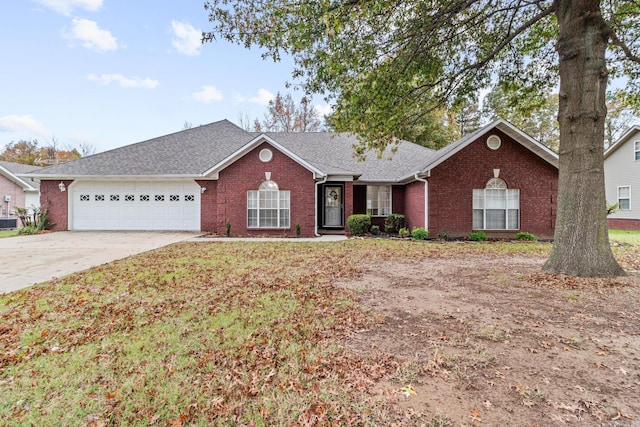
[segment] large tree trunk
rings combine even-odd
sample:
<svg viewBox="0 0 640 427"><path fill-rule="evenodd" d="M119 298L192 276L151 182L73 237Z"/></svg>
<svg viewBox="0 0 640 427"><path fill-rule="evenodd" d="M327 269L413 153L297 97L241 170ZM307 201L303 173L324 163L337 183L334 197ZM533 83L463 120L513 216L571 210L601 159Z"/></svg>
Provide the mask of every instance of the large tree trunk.
<svg viewBox="0 0 640 427"><path fill-rule="evenodd" d="M559 55L560 86L558 119L560 126L558 206L555 233L555 239L551 254L543 269L550 273L584 277L611 277L625 274L614 258L609 244L606 213L603 161L607 74L605 57L610 30L600 13L600 0L555 0L559 29L559 38L556 49Z"/></svg>

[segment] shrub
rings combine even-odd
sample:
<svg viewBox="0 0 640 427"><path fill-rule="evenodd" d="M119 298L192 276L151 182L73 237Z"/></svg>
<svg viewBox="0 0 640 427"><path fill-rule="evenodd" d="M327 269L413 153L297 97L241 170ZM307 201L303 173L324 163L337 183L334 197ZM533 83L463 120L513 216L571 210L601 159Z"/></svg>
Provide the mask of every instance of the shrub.
<svg viewBox="0 0 640 427"><path fill-rule="evenodd" d="M428 236L428 232L425 228L421 227L419 227L413 229L411 235L414 240L426 240Z"/></svg>
<svg viewBox="0 0 640 427"><path fill-rule="evenodd" d="M297 221L295 226L296 236L299 237L301 233L301 227L299 221Z"/></svg>
<svg viewBox="0 0 640 427"><path fill-rule="evenodd" d="M376 235L376 236L380 234L380 227L377 225L372 225L369 230L372 235Z"/></svg>
<svg viewBox="0 0 640 427"><path fill-rule="evenodd" d="M371 226L371 216L364 214L355 214L348 217L347 222L347 226L351 235L357 236L361 236L368 232Z"/></svg>
<svg viewBox="0 0 640 427"><path fill-rule="evenodd" d="M384 228L386 233L397 233L400 229L404 227L405 223L405 216L401 214L389 214L385 219L384 224Z"/></svg>
<svg viewBox="0 0 640 427"><path fill-rule="evenodd" d="M404 227L403 227L398 230L398 232L399 236L403 238L409 237L411 234L408 228Z"/></svg>
<svg viewBox="0 0 640 427"><path fill-rule="evenodd" d="M438 235L439 239L445 241L447 241L451 238L448 233L445 229L442 229Z"/></svg>
<svg viewBox="0 0 640 427"><path fill-rule="evenodd" d="M518 232L516 235L516 240L520 240L535 241L533 242L537 241L537 237L533 234L528 232Z"/></svg>
<svg viewBox="0 0 640 427"><path fill-rule="evenodd" d="M27 225L20 229L18 232L19 235L31 235L36 234L38 230L37 231L36 226L32 225Z"/></svg>
<svg viewBox="0 0 640 427"><path fill-rule="evenodd" d="M473 232L468 236L469 240L476 241L485 241L488 239L486 233L482 231L475 231L477 232Z"/></svg>
<svg viewBox="0 0 640 427"><path fill-rule="evenodd" d="M231 224L229 220L227 220L225 225L226 229L226 237L230 237L231 229Z"/></svg>

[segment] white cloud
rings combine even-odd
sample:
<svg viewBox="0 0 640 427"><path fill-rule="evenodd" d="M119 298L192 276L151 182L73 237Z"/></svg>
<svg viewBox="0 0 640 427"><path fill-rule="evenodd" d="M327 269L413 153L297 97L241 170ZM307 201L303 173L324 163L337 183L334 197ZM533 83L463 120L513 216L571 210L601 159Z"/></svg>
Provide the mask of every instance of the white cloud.
<svg viewBox="0 0 640 427"><path fill-rule="evenodd" d="M159 81L154 79L146 78L143 79L138 77L126 77L121 74L103 74L99 76L92 74L87 74L87 80L97 82L102 85L108 85L112 82L117 82L121 88L139 88L154 89L159 85Z"/></svg>
<svg viewBox="0 0 640 427"><path fill-rule="evenodd" d="M191 24L173 20L171 24L173 33L172 46L179 52L188 56L196 56L200 54L202 33L201 30L194 28Z"/></svg>
<svg viewBox="0 0 640 427"><path fill-rule="evenodd" d="M206 86L202 86L202 90L198 92L192 93L191 98L197 101L205 103L209 103L213 101L222 101L224 98L221 92L213 86L209 85L204 85Z"/></svg>
<svg viewBox="0 0 640 427"><path fill-rule="evenodd" d="M273 100L274 99L274 95L272 93L265 89L259 89L258 91L258 95L247 99L248 102L253 103L260 105L268 105L269 101Z"/></svg>
<svg viewBox="0 0 640 427"><path fill-rule="evenodd" d="M117 39L112 35L110 31L100 28L96 22L91 20L79 18L73 18L72 23L72 27L70 31L63 30L63 35L69 39L78 40L82 42L83 47L100 52L104 52L117 49L118 47Z"/></svg>
<svg viewBox="0 0 640 427"><path fill-rule="evenodd" d="M314 110L322 117L323 117L332 113L333 112L333 108L329 104L326 104L322 105L316 105L314 106Z"/></svg>
<svg viewBox="0 0 640 427"><path fill-rule="evenodd" d="M74 9L78 8L90 11L97 11L103 6L103 0L38 0L39 3L63 15L70 16Z"/></svg>
<svg viewBox="0 0 640 427"><path fill-rule="evenodd" d="M0 116L0 131L9 132L14 132L18 133L20 132L27 133L48 138L52 136L52 132L48 131L41 122L35 120L32 116L28 115L19 116L17 115Z"/></svg>

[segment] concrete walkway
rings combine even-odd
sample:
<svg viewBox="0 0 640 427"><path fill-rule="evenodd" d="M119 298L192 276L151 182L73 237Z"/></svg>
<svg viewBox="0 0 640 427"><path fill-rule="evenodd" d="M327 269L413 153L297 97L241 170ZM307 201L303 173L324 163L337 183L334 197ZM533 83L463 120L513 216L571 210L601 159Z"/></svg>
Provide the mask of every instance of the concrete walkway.
<svg viewBox="0 0 640 427"><path fill-rule="evenodd" d="M112 232L67 231L27 236L20 236L0 239L0 294L10 292L57 277L63 276L126 257L158 248L174 243L191 239L200 234L192 232Z"/></svg>

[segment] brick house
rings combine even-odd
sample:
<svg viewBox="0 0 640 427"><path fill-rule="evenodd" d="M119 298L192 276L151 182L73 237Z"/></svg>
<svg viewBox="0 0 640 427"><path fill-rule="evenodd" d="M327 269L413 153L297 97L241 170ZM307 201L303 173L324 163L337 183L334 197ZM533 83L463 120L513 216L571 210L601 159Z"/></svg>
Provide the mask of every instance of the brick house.
<svg viewBox="0 0 640 427"><path fill-rule="evenodd" d="M547 239L553 236L557 182L557 155L507 122L496 121L438 151L402 141L379 157L374 153L367 153L365 162L352 157L356 137L349 134L311 133L262 133L248 132L224 120L42 169L33 175L41 180L41 202L48 207L50 217L58 230L200 230L224 234L228 223L233 236L295 236L298 225L302 236L345 232L346 219L353 213L368 213L378 225L391 213L405 214L409 227L426 227L433 236L445 231L449 236L465 236L473 230L483 230L494 236L511 236L522 229Z"/></svg>
<svg viewBox="0 0 640 427"><path fill-rule="evenodd" d="M24 177L24 174L40 169L36 166L16 163L12 162L0 161L0 219L2 223L2 228L11 228L20 226L20 222L17 218L15 207L24 208L39 207L39 184L36 180L32 180Z"/></svg>

